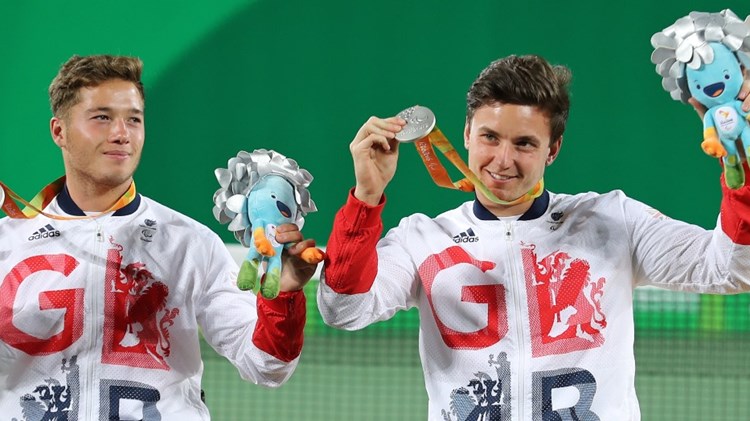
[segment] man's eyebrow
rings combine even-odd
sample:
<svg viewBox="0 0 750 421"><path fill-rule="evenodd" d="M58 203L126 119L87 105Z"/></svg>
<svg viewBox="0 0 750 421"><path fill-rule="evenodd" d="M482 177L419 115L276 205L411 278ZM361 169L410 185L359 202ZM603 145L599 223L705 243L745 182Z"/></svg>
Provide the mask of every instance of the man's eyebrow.
<svg viewBox="0 0 750 421"><path fill-rule="evenodd" d="M480 131L486 132L494 135L498 135L499 133L493 129L487 126L483 125L477 127L477 130Z"/></svg>
<svg viewBox="0 0 750 421"><path fill-rule="evenodd" d="M512 139L514 141L524 141L531 142L539 144L541 143L541 139L533 134L526 134L517 136ZM499 132L487 126L482 125L477 127L478 132L486 133L492 135L496 137L501 137Z"/></svg>
<svg viewBox="0 0 750 421"><path fill-rule="evenodd" d="M114 108L108 107L94 107L87 110L88 113L103 112L112 112ZM130 108L128 111L129 113L143 115L143 110L138 108Z"/></svg>
<svg viewBox="0 0 750 421"><path fill-rule="evenodd" d="M516 140L527 141L532 141L538 143L542 142L541 141L537 136L533 135L523 135L516 138L515 137Z"/></svg>

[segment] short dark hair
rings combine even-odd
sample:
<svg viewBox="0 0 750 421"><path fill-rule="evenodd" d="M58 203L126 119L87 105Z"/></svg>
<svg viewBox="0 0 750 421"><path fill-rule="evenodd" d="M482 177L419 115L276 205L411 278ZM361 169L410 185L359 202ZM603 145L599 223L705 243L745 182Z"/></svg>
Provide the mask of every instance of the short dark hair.
<svg viewBox="0 0 750 421"><path fill-rule="evenodd" d="M65 117L70 108L79 102L78 94L81 87L95 87L106 81L118 79L131 82L137 87L142 99L145 103L145 93L141 78L143 63L139 58L123 56L103 55L82 56L74 55L63 64L49 87L49 98L53 115L60 118Z"/></svg>
<svg viewBox="0 0 750 421"><path fill-rule="evenodd" d="M557 140L563 134L569 113L570 104L568 86L571 79L571 72L567 67L559 65L552 66L544 58L534 55L517 56L512 55L493 62L483 70L472 84L467 94L467 109L466 114L467 124L471 121L476 110L484 105L503 104L510 104L536 106L550 119L551 141Z"/></svg>

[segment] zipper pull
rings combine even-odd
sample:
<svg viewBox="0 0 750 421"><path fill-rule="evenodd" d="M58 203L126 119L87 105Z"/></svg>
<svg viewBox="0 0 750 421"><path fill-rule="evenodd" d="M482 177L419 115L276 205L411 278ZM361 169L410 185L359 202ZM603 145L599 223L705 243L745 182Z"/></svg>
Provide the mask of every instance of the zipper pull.
<svg viewBox="0 0 750 421"><path fill-rule="evenodd" d="M512 241L512 223L510 222L505 222L505 229L506 227L505 237L507 241Z"/></svg>

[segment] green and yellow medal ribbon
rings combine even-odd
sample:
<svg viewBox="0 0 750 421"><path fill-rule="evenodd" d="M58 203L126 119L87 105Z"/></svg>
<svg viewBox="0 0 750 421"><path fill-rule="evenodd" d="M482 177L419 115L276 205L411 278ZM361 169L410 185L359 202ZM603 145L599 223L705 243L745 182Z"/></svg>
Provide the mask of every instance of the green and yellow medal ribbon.
<svg viewBox="0 0 750 421"><path fill-rule="evenodd" d="M436 126L429 134L415 142L416 149L429 173L438 186L469 192L477 189L492 202L502 205L514 205L540 197L544 190L544 182L542 178L529 192L514 200L506 201L495 196L490 190L471 170L461 158L453 146ZM443 165L438 159L433 148L433 144L464 176L464 179L453 182Z"/></svg>
<svg viewBox="0 0 750 421"><path fill-rule="evenodd" d="M134 200L136 196L135 182L132 182L127 191L108 209L94 215L82 216L55 215L42 211L62 190L65 184L65 177L64 175L46 186L29 201L25 200L11 189L5 183L0 182L0 207L8 217L18 219L31 219L41 214L52 219L63 220L90 219L96 218L107 213L116 211L126 206ZM22 203L25 207L22 210L15 201Z"/></svg>

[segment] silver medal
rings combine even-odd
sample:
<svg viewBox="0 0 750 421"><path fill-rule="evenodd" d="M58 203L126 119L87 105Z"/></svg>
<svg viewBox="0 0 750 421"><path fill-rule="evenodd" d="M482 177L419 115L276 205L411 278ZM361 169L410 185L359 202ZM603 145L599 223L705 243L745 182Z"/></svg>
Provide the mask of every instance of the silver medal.
<svg viewBox="0 0 750 421"><path fill-rule="evenodd" d="M407 121L406 124L401 131L396 134L395 138L400 142L407 143L416 141L428 135L434 129L436 122L434 113L427 107L416 105L400 112L397 116Z"/></svg>

